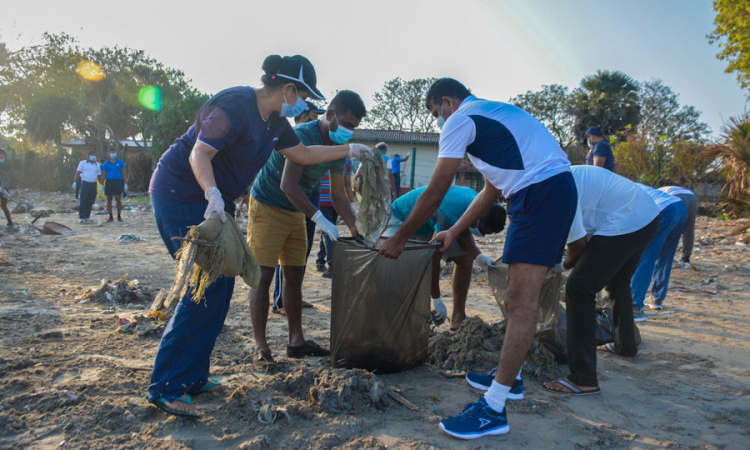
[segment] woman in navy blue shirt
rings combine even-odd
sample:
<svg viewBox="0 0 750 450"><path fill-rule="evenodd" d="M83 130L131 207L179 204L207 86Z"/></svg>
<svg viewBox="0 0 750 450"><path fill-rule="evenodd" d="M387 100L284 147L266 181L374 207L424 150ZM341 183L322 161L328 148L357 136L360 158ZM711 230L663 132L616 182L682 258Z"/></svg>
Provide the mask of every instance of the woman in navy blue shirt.
<svg viewBox="0 0 750 450"><path fill-rule="evenodd" d="M360 144L305 147L297 137L287 119L299 115L307 109L306 99L311 96L324 101L318 88L314 67L305 57L270 55L263 63L262 88L234 87L219 92L201 108L193 125L163 154L151 178L150 191L157 228L172 257L181 244L172 237L184 237L189 226L196 225L216 213L225 222L227 213L234 215L234 200L244 194L273 151L278 151L291 160L302 165L315 164L355 156L370 149ZM191 395L227 389L227 385L208 379L210 356L227 314L234 287L234 278L221 277L206 290L206 304L195 304L189 293L181 300L164 332L154 365L149 389L150 401L166 412L186 418L198 418L197 410L191 403Z"/></svg>

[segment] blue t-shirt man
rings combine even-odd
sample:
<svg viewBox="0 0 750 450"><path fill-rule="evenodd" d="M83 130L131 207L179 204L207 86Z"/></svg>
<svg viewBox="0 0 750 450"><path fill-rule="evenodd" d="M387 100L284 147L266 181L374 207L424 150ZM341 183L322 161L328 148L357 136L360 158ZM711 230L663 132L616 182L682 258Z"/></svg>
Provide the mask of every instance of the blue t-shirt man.
<svg viewBox="0 0 750 450"><path fill-rule="evenodd" d="M431 236L435 232L445 231L454 225L465 212L477 195L477 192L467 187L451 186L447 192L435 214L417 231L416 235L421 236ZM401 221L405 221L414 207L419 197L425 190L428 186L424 186L408 192L394 201L392 205L392 215ZM471 232L476 232L472 228Z"/></svg>
<svg viewBox="0 0 750 450"><path fill-rule="evenodd" d="M259 202L274 207L290 211L299 211L293 205L281 188L281 180L286 159L280 152L274 152L259 174L252 186L251 195ZM332 170L336 173L343 173L346 159L341 159L335 161L305 166L298 184L309 197L327 171ZM305 146L320 145L326 145L320 132L319 119L296 126L294 131Z"/></svg>
<svg viewBox="0 0 750 450"><path fill-rule="evenodd" d="M265 120L259 112L255 91L252 87L240 86L223 90L210 99L200 110L194 124L162 156L152 176L150 190L152 194L181 203L205 204L204 193L193 174L189 161L189 156L196 142L200 141L218 152L211 162L217 185L223 197L226 211L233 215L235 207L234 200L243 195L274 150L280 151L298 146L300 141L288 121L277 113L273 113Z"/></svg>
<svg viewBox="0 0 750 450"><path fill-rule="evenodd" d="M106 173L105 180L123 180L122 171L125 166L123 160L117 159L113 164L109 159L101 165L101 170Z"/></svg>
<svg viewBox="0 0 750 450"><path fill-rule="evenodd" d="M400 175L401 171L401 163L403 162L403 158L399 156L394 156L391 160L391 169L393 174L399 173Z"/></svg>

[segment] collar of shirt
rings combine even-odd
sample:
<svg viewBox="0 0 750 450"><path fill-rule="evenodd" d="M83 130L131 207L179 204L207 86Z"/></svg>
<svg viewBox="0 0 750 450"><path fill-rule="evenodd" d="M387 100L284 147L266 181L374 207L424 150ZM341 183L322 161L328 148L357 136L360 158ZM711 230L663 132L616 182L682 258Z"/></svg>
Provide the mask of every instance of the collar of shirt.
<svg viewBox="0 0 750 450"><path fill-rule="evenodd" d="M460 109L466 104L470 102L482 100L477 97L473 95L471 95L467 97L461 102L458 109Z"/></svg>

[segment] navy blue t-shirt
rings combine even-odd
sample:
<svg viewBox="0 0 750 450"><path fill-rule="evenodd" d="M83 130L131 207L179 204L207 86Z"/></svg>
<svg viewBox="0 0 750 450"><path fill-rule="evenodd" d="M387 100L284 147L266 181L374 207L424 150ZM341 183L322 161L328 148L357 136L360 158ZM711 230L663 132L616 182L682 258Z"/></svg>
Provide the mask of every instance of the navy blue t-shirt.
<svg viewBox="0 0 750 450"><path fill-rule="evenodd" d="M606 140L602 140L592 146L592 147L586 158L586 165L594 165L594 157L605 157L605 163L604 168L610 171L614 172L615 168L615 159L613 153L609 144Z"/></svg>
<svg viewBox="0 0 750 450"><path fill-rule="evenodd" d="M195 142L199 141L218 151L211 162L218 189L222 194L227 212L234 213L234 199L246 194L255 177L269 158L273 150L284 150L299 145L300 141L288 121L275 112L264 121L258 109L255 91L252 87L234 87L222 91L211 98L199 111L195 122L185 134L176 140L162 156L151 178L150 192L155 195L183 203L205 203L204 193L194 175L188 159Z"/></svg>

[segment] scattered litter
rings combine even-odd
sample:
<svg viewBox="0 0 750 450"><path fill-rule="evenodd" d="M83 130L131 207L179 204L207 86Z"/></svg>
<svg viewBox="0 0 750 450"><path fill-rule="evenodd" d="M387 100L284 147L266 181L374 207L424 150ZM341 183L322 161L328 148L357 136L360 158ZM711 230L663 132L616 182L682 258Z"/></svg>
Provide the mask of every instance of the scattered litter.
<svg viewBox="0 0 750 450"><path fill-rule="evenodd" d="M146 240L134 234L125 234L119 236L118 241L122 244L128 243L147 242Z"/></svg>
<svg viewBox="0 0 750 450"><path fill-rule="evenodd" d="M48 221L44 223L41 233L47 235L67 235L72 233L72 230L68 227L62 224L56 222Z"/></svg>
<svg viewBox="0 0 750 450"><path fill-rule="evenodd" d="M328 413L352 413L373 406L381 408L387 405L387 396L390 392L372 373L359 369L350 370L338 369L324 369L316 375L314 385L309 392L309 398L312 405Z"/></svg>
<svg viewBox="0 0 750 450"><path fill-rule="evenodd" d="M149 304L153 302L154 298L154 293L147 287L140 285L138 280L127 281L128 274L114 282L109 280L104 279L100 281L100 286L96 289L89 289L77 299L82 303L117 304L115 305L126 306L130 304L141 307L145 304Z"/></svg>
<svg viewBox="0 0 750 450"><path fill-rule="evenodd" d="M21 203L17 203L17 205L12 211L13 214L18 214L30 212L34 207L33 203L27 202L23 202Z"/></svg>
<svg viewBox="0 0 750 450"><path fill-rule="evenodd" d="M158 312L146 315L142 314L135 314L129 318L125 317L118 318L118 327L116 331L119 333L132 333L144 336L155 331L162 330L165 326L168 318L162 312L158 311Z"/></svg>

